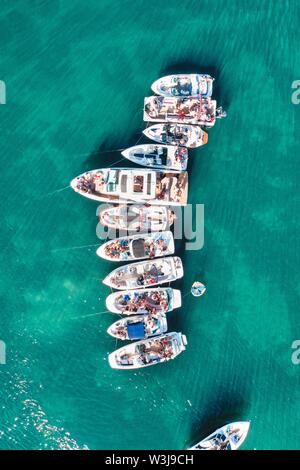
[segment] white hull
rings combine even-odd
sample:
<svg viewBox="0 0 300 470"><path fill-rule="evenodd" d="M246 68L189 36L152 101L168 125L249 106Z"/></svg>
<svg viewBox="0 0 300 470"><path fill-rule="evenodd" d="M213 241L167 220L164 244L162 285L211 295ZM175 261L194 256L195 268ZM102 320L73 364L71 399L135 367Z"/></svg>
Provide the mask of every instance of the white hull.
<svg viewBox="0 0 300 470"><path fill-rule="evenodd" d="M174 214L168 207L162 206L129 205L118 205L120 206L107 208L102 210L99 215L99 220L102 225L114 229L125 230L129 232L134 232L163 231L170 227L174 221Z"/></svg>
<svg viewBox="0 0 300 470"><path fill-rule="evenodd" d="M144 144L125 149L125 150L121 152L123 156L134 163L144 166L163 170L182 171L186 170L188 161L188 153L187 149L166 145Z"/></svg>
<svg viewBox="0 0 300 470"><path fill-rule="evenodd" d="M157 232L149 234L139 234L125 237L121 237L107 242L100 246L96 252L98 256L110 261L118 262L125 261L132 261L142 259L151 259L163 256L172 255L175 250L173 234L169 231L165 231L163 232Z"/></svg>
<svg viewBox="0 0 300 470"><path fill-rule="evenodd" d="M186 205L188 193L188 176L187 172L166 172L153 169L108 168L94 170L84 173L75 178L71 182L71 186L75 191L85 197L99 202L122 203L146 203L154 205L168 205L177 206Z"/></svg>
<svg viewBox="0 0 300 470"><path fill-rule="evenodd" d="M210 76L206 74L178 74L176 75L170 75L162 77L154 82L151 87L154 93L163 96L200 96L200 95L208 97L212 95L213 83L214 79Z"/></svg>
<svg viewBox="0 0 300 470"><path fill-rule="evenodd" d="M242 445L246 438L249 430L250 422L245 421L243 422L234 422L224 426L217 430L194 446L189 449L191 450L236 450Z"/></svg>
<svg viewBox="0 0 300 470"><path fill-rule="evenodd" d="M113 313L125 315L143 315L152 311L165 312L165 313L177 308L181 307L181 293L179 290L167 287L163 288L159 287L157 288L140 289L125 291L121 291L110 294L106 299L106 308Z"/></svg>
<svg viewBox="0 0 300 470"><path fill-rule="evenodd" d="M177 357L184 350L187 343L186 337L182 333L172 332L163 335L129 344L111 353L108 358L110 367L116 369L137 369L147 367L168 361Z"/></svg>
<svg viewBox="0 0 300 470"><path fill-rule="evenodd" d="M174 281L179 278L183 277L183 267L181 259L176 256L172 256L174 257L160 258L156 260L138 262L125 265L116 269L107 276L103 281L103 283L110 287L120 290L129 289L134 289L144 287L152 287L156 285L163 284Z"/></svg>
<svg viewBox="0 0 300 470"><path fill-rule="evenodd" d="M147 128L143 131L144 135L153 140L160 143L173 145L190 148L195 148L204 145L208 142L208 134L202 130L199 126L195 126L183 124L163 124L155 124Z"/></svg>

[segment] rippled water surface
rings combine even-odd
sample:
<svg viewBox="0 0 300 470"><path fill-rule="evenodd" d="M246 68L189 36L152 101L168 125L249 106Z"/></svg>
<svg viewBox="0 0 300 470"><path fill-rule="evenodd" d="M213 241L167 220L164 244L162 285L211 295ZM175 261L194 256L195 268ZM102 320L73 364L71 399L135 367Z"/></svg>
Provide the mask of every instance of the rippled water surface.
<svg viewBox="0 0 300 470"><path fill-rule="evenodd" d="M0 337L7 345L7 365L0 365L0 449L85 449L182 449L230 420L251 419L251 430L243 449L300 448L300 367L291 363L291 343L300 337L299 308L299 128L300 106L291 104L291 83L300 78L299 1L239 1L116 1L2 0L0 16L0 77L7 85L7 104L0 107L1 140L1 293ZM134 144L141 136L143 96L151 94L150 85L159 75L184 71L208 72L216 77L215 96L228 112L228 117L209 131L209 144L191 153L189 165L190 183L189 202L205 204L205 245L201 251L184 251L184 243L177 242L177 252L183 256L185 278L175 285L186 294L196 278L206 283L208 292L200 299L185 295L182 308L169 314L170 329L185 332L189 342L186 352L171 363L134 372L110 370L106 357L117 345L105 332L115 317L103 312L108 289L99 283L113 266L95 255L96 243L96 204L65 189L71 178L88 169L114 164L121 157L118 152L102 153Z"/></svg>

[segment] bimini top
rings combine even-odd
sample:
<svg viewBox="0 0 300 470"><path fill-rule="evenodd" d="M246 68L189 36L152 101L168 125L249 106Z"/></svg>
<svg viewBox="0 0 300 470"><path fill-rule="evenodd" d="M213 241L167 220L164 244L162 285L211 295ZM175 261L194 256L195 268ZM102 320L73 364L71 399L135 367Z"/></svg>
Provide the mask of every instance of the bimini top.
<svg viewBox="0 0 300 470"><path fill-rule="evenodd" d="M154 93L159 95L166 96L200 96L200 95L208 97L212 95L214 77L213 79L210 75L204 74L177 74L175 75L171 75L165 76L157 80L153 83L151 87Z"/></svg>
<svg viewBox="0 0 300 470"><path fill-rule="evenodd" d="M187 172L176 173L172 172L166 172L150 169L109 168L93 170L85 173L72 180L71 186L75 191L88 198L99 201L116 203L121 202L129 202L149 203L157 205L185 205L187 202L188 180L188 176Z"/></svg>
<svg viewBox="0 0 300 470"><path fill-rule="evenodd" d="M128 335L128 339L133 340L139 339L143 339L145 337L144 324L143 322L137 322L135 323L128 323L127 327Z"/></svg>

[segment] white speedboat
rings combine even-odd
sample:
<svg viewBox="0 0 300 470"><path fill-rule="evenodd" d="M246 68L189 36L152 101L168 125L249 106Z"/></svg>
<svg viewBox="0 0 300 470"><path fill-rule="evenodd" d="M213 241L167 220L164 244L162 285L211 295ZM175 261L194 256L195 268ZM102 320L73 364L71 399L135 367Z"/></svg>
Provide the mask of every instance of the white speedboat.
<svg viewBox="0 0 300 470"><path fill-rule="evenodd" d="M153 314L157 312L168 312L174 309L181 307L181 294L180 290L167 287L166 288L159 287L155 288L141 289L111 293L106 299L106 308L111 312L124 315L132 315L152 313Z"/></svg>
<svg viewBox="0 0 300 470"><path fill-rule="evenodd" d="M104 208L99 214L99 220L101 224L109 228L121 230L131 231L133 232L162 231L168 228L173 224L175 217L175 213L165 206L137 205L119 205L119 206Z"/></svg>
<svg viewBox="0 0 300 470"><path fill-rule="evenodd" d="M213 433L204 439L194 446L189 449L191 450L236 450L242 445L245 440L249 430L250 422L245 421L243 422L234 422L224 426Z"/></svg>
<svg viewBox="0 0 300 470"><path fill-rule="evenodd" d="M105 259L112 261L129 261L149 258L150 259L173 254L175 249L173 235L171 231L165 231L163 232L157 232L146 234L138 234L119 238L106 242L97 249L97 255Z"/></svg>
<svg viewBox="0 0 300 470"><path fill-rule="evenodd" d="M153 83L151 87L154 93L159 95L171 97L174 96L206 96L208 97L212 95L213 85L214 78L207 74L174 74L172 75L165 76L157 80Z"/></svg>
<svg viewBox="0 0 300 470"><path fill-rule="evenodd" d="M153 96L149 97L146 97L144 101L144 113L143 117L144 121L157 122L178 122L184 124L191 124L209 127L213 127L216 121L217 114L216 111L217 108L216 101L210 98L194 97L174 97Z"/></svg>
<svg viewBox="0 0 300 470"><path fill-rule="evenodd" d="M188 186L188 176L187 172L175 173L149 169L109 168L89 171L73 179L71 183L71 187L80 194L90 199L102 202L118 203L119 202L128 203L132 202L147 203L158 205L174 205L178 206L187 204Z"/></svg>
<svg viewBox="0 0 300 470"><path fill-rule="evenodd" d="M137 164L152 168L153 168L177 171L186 171L188 159L188 152L186 148L180 147L176 147L169 145L165 145L145 144L143 145L133 146L122 151L122 155L129 160Z"/></svg>
<svg viewBox="0 0 300 470"><path fill-rule="evenodd" d="M108 358L110 366L115 369L135 369L142 368L161 363L174 359L183 351L186 349L187 341L184 334L177 332L172 332L157 337L136 342L127 345L111 353Z"/></svg>
<svg viewBox="0 0 300 470"><path fill-rule="evenodd" d="M114 270L102 282L110 287L120 290L129 289L135 289L141 287L149 287L170 282L183 277L183 267L181 259L176 256L172 257L162 258L151 261L142 261L125 265Z"/></svg>
<svg viewBox="0 0 300 470"><path fill-rule="evenodd" d="M184 124L161 124L155 124L147 128L143 131L144 135L153 140L161 143L191 148L195 148L204 145L208 142L208 134L202 130L199 126L188 125Z"/></svg>
<svg viewBox="0 0 300 470"><path fill-rule="evenodd" d="M165 313L156 313L154 314L130 316L126 318L121 319L115 322L108 328L107 332L112 336L118 339L123 340L140 340L149 338L155 336L160 335L167 332L167 319Z"/></svg>

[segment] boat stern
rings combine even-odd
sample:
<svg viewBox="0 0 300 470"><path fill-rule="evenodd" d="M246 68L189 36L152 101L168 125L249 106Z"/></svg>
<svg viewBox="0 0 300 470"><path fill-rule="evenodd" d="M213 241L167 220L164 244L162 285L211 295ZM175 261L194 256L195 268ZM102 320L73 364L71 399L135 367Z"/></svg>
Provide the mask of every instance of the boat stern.
<svg viewBox="0 0 300 470"><path fill-rule="evenodd" d="M173 289L173 296L171 304L172 309L175 309L181 307L182 301L181 295L181 291L177 289Z"/></svg>
<svg viewBox="0 0 300 470"><path fill-rule="evenodd" d="M184 271L182 261L180 257L175 256L174 258L174 262L176 274L176 278L179 279L183 277L184 275Z"/></svg>

